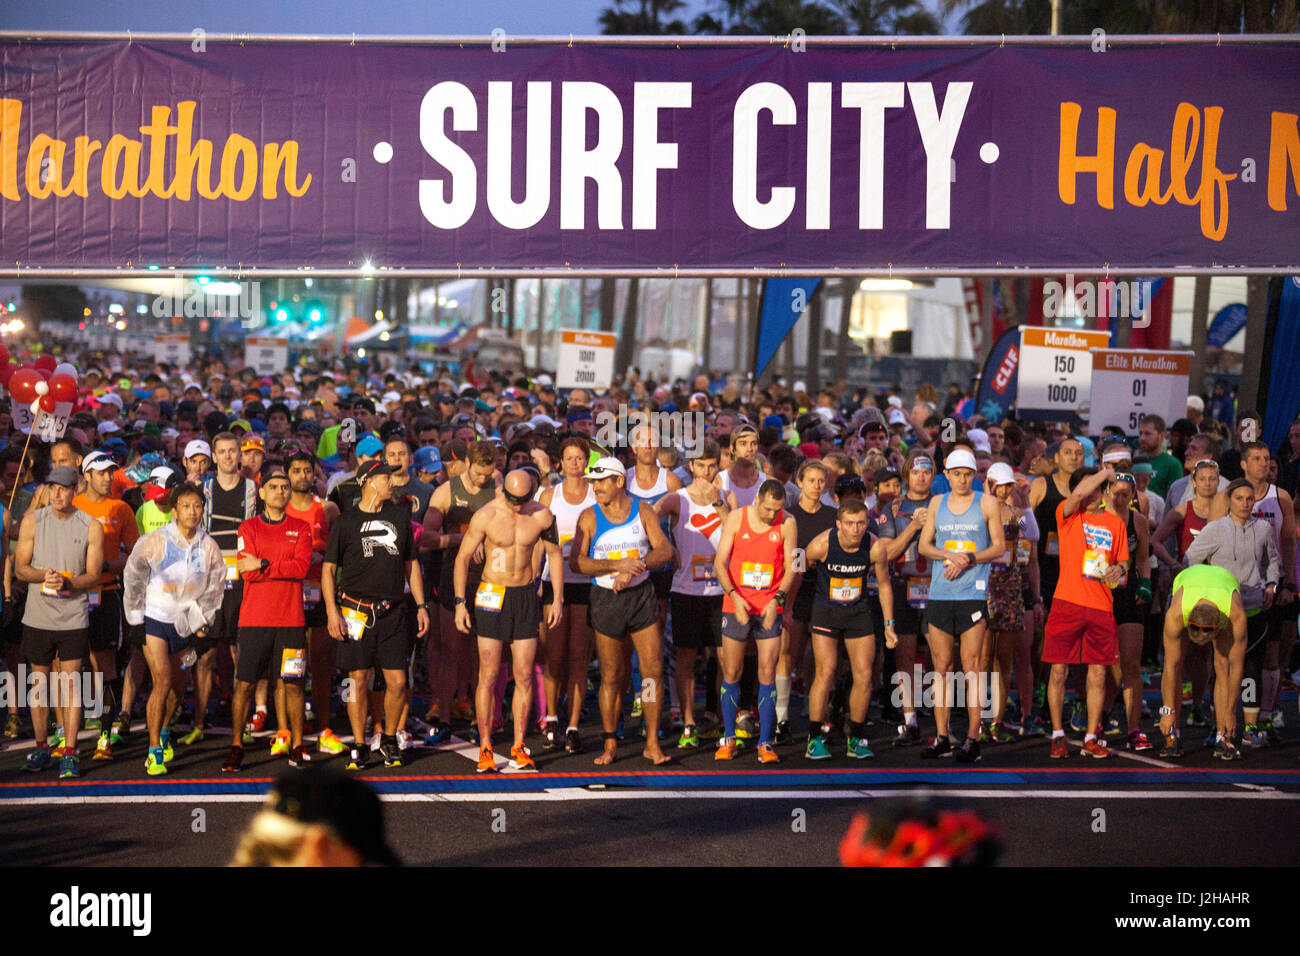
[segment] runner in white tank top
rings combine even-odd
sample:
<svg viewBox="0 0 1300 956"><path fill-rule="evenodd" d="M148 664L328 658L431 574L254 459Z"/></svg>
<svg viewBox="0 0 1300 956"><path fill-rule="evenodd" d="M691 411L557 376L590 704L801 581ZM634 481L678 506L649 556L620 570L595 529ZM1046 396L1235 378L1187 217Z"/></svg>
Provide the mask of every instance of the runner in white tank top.
<svg viewBox="0 0 1300 956"><path fill-rule="evenodd" d="M740 425L731 433L731 451L734 464L719 475L716 483L730 510L738 510L752 504L765 477L757 462L758 434L752 425ZM736 482L734 475L739 464L741 474L752 474L752 484L742 486Z"/></svg>

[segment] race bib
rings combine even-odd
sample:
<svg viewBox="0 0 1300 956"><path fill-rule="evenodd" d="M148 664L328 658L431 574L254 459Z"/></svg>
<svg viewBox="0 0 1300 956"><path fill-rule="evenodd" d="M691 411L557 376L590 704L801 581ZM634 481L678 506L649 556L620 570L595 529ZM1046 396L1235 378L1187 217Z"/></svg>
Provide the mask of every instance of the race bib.
<svg viewBox="0 0 1300 956"><path fill-rule="evenodd" d="M304 608L314 608L321 602L321 593L320 582L313 581L305 583L303 587L303 602Z"/></svg>
<svg viewBox="0 0 1300 956"><path fill-rule="evenodd" d="M773 565L753 562L742 562L741 585L754 590L761 590L771 587L774 570Z"/></svg>
<svg viewBox="0 0 1300 956"><path fill-rule="evenodd" d="M573 534L562 534L560 537L560 544L563 556L566 560L570 557L572 540L574 536Z"/></svg>
<svg viewBox="0 0 1300 956"><path fill-rule="evenodd" d="M1016 561L1017 565L1024 567L1028 566L1032 546L1031 542L1022 538L1017 540L1016 549Z"/></svg>
<svg viewBox="0 0 1300 956"><path fill-rule="evenodd" d="M343 606L340 610L345 622L348 638L355 641L361 640L366 626L367 616L365 612Z"/></svg>
<svg viewBox="0 0 1300 956"><path fill-rule="evenodd" d="M282 656L280 674L281 678L303 678L306 673L306 654L305 649L298 649L284 648Z"/></svg>
<svg viewBox="0 0 1300 956"><path fill-rule="evenodd" d="M87 593L88 601L88 606L91 610L99 607L101 603L101 591L97 589Z"/></svg>
<svg viewBox="0 0 1300 956"><path fill-rule="evenodd" d="M1091 579L1100 580L1104 577L1107 567L1106 555L1104 551L1093 549L1086 549L1084 552L1082 573L1086 577Z"/></svg>
<svg viewBox="0 0 1300 956"><path fill-rule="evenodd" d="M862 590L862 577L843 578L831 577L829 581L829 597L831 601L839 603L850 603L859 600Z"/></svg>
<svg viewBox="0 0 1300 956"><path fill-rule="evenodd" d="M714 566L714 555L692 555L692 581L714 584L717 582Z"/></svg>
<svg viewBox="0 0 1300 956"><path fill-rule="evenodd" d="M504 586L481 582L476 592L475 599L476 608L492 611L501 611L505 590Z"/></svg>
<svg viewBox="0 0 1300 956"><path fill-rule="evenodd" d="M229 590L238 579L237 561L238 559L236 555L224 555L223 559L226 565L225 588Z"/></svg>
<svg viewBox="0 0 1300 956"><path fill-rule="evenodd" d="M925 608L928 598L928 592L930 583L929 579L916 577L909 577L906 584L908 605L915 609Z"/></svg>
<svg viewBox="0 0 1300 956"><path fill-rule="evenodd" d="M1059 539L1058 532L1054 531L1049 531L1047 535L1045 550L1045 554L1051 556L1059 556Z"/></svg>

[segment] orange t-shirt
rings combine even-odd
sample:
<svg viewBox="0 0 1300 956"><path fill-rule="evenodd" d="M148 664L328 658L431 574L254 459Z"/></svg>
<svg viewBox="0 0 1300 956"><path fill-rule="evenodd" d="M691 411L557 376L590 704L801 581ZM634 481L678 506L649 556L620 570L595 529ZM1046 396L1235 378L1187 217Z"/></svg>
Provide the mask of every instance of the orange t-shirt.
<svg viewBox="0 0 1300 956"><path fill-rule="evenodd" d="M1059 538L1060 575L1054 597L1080 606L1110 612L1113 608L1113 593L1101 578L1107 566L1128 561L1127 530L1123 521L1108 511L1092 513L1079 509L1067 518L1064 514L1064 502L1057 506L1056 516Z"/></svg>
<svg viewBox="0 0 1300 956"><path fill-rule="evenodd" d="M100 522L104 535L103 551L105 567L109 561L118 559L121 545L124 541L128 552L132 549L140 536L135 516L128 504L118 499L106 498L93 505L84 493L74 497L73 506ZM102 586L116 585L117 575L105 569L101 581Z"/></svg>
<svg viewBox="0 0 1300 956"><path fill-rule="evenodd" d="M110 493L110 497L120 500L126 490L136 486L136 483L127 476L125 469L119 468L114 471Z"/></svg>

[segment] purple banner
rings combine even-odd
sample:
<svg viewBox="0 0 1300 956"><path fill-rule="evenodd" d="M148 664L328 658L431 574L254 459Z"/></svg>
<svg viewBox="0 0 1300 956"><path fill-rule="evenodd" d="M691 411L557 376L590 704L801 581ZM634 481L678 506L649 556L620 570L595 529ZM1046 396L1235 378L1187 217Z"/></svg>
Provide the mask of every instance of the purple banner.
<svg viewBox="0 0 1300 956"><path fill-rule="evenodd" d="M1099 53L1086 46L934 45L784 48L776 45L648 47L610 43L472 46L227 42L0 42L0 269L284 268L563 269L959 271L1024 268L1079 272L1241 267L1258 271L1300 271L1300 45L1114 44Z"/></svg>

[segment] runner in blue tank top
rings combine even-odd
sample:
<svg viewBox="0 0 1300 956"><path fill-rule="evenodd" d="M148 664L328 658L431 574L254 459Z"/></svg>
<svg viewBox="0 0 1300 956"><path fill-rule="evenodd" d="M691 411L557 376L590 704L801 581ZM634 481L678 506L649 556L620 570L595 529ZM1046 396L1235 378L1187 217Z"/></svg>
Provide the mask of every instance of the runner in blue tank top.
<svg viewBox="0 0 1300 956"><path fill-rule="evenodd" d="M983 682L980 661L987 616L987 582L990 562L1005 553L1000 507L994 495L973 495L972 486L976 471L976 458L967 450L959 449L949 454L944 466L952 491L932 499L920 540L920 554L934 562L925 617L935 676L936 737L922 752L922 757L939 757L951 751L949 719L952 707L945 685L952 662L954 640L959 641L965 703L969 721L966 740L954 756L963 764L980 760L978 738Z"/></svg>

